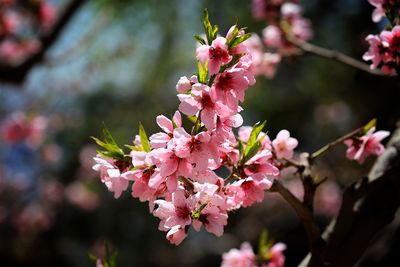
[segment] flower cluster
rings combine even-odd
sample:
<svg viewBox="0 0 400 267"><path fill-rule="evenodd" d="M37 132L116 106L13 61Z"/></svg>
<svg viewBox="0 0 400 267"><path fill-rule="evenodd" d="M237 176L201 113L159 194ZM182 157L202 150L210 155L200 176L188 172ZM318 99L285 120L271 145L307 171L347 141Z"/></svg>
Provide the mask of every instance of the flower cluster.
<svg viewBox="0 0 400 267"><path fill-rule="evenodd" d="M235 25L230 29L225 37L218 36L218 28L209 22L206 12L203 23L206 31L206 40L199 36L195 36L200 44L196 52L198 63L198 74L190 77L181 77L176 86L180 102L179 109L171 118L161 115L157 117L156 122L162 130L148 137L142 125L139 126L139 133L134 140L133 145L127 146L132 150L127 155L118 146L107 129L104 129L105 141L94 138L98 144L104 148L95 158L96 163L93 168L100 172L101 180L117 199L132 181L132 196L140 200L149 202L150 212L160 219L159 230L167 232L167 239L172 243L178 245L186 237L190 225L197 231L203 226L209 232L221 237L228 218L228 212L242 207L246 207L263 200L265 191L271 187L273 179L279 175L280 159L292 157L297 140L290 137L289 132L284 129L272 142L262 130L266 123L258 123L251 127L240 127L236 137L232 129L241 126L243 122L240 105L244 100L246 90L256 82L250 70L252 61L244 41L251 36ZM193 124L189 132L183 127L182 114L186 114ZM225 179L219 175L224 167L231 173Z"/></svg>
<svg viewBox="0 0 400 267"><path fill-rule="evenodd" d="M372 62L370 66L371 69L381 69L385 74L392 75L399 71L400 63L400 27L398 24L400 6L397 1L387 0L368 0L375 8L375 9L372 15L373 22L379 22L382 18L386 16L390 24L380 34L376 35L371 34L366 37L366 40L369 44L369 49L363 56L363 60Z"/></svg>
<svg viewBox="0 0 400 267"><path fill-rule="evenodd" d="M43 33L53 26L56 16L56 12L54 6L46 0L32 1L22 1L9 0L0 2L0 63L17 64L24 60L26 57L39 51L41 45L40 41L34 33Z"/></svg>
<svg viewBox="0 0 400 267"><path fill-rule="evenodd" d="M260 257L261 255L255 255L255 254L251 246L247 241L241 245L240 249L232 249L228 252L223 254L223 261L220 267L284 267L285 259L283 252L286 248L286 245L282 243L277 243L272 246L270 245L263 254L267 257Z"/></svg>
<svg viewBox="0 0 400 267"><path fill-rule="evenodd" d="M356 160L358 163L362 164L368 156L373 155L377 155L377 156L381 155L384 151L384 146L380 143L384 138L388 137L390 133L387 131L383 131L383 130L375 132L375 127L371 127L364 135L360 136L356 135L351 138L344 141L345 144L348 148L346 154L347 158L352 160Z"/></svg>
<svg viewBox="0 0 400 267"><path fill-rule="evenodd" d="M262 39L255 34L248 41L253 60L253 65L252 70L255 75L264 75L269 78L273 77L277 66L281 60L282 56L292 56L297 54L297 50L290 40L293 39L300 43L309 40L313 34L311 22L302 16L302 7L294 1L276 0L253 0L253 16L257 19L265 21L267 24L262 33ZM268 51L264 53L262 44L263 42Z"/></svg>

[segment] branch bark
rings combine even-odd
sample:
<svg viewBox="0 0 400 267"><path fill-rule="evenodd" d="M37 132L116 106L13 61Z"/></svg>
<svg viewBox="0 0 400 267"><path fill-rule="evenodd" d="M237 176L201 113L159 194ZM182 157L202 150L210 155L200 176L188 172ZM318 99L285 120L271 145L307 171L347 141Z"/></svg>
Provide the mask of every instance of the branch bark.
<svg viewBox="0 0 400 267"><path fill-rule="evenodd" d="M76 13L88 0L71 0L55 24L52 31L39 37L39 42L40 40L42 46L39 52L28 57L25 61L20 64L16 66L6 65L0 64L0 81L9 83L18 84L23 83L27 75L32 68L37 64L43 61L45 55L48 50L57 40L70 21Z"/></svg>
<svg viewBox="0 0 400 267"><path fill-rule="evenodd" d="M372 239L387 225L394 219L394 216L400 205L400 124L388 144L384 154L379 157L371 170L369 175L358 182L353 184L346 189L343 196L343 203L336 219L328 226L323 235L327 243L325 254L323 256L323 261L325 266L351 267L355 265L369 245ZM298 266L310 266L309 256Z"/></svg>

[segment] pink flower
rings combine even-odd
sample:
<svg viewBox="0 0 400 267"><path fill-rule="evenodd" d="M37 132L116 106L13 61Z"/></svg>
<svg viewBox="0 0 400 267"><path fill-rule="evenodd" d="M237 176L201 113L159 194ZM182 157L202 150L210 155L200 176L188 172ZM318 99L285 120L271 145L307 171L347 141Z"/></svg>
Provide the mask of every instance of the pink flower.
<svg viewBox="0 0 400 267"><path fill-rule="evenodd" d="M374 6L375 8L372 14L372 18L373 22L377 23L378 22L384 17L386 16L385 13L385 9L384 11L383 5L385 4L386 0L368 0L370 4Z"/></svg>
<svg viewBox="0 0 400 267"><path fill-rule="evenodd" d="M300 17L302 12L302 9L298 4L287 2L283 4L281 8L281 16L282 14L283 18L288 19L298 18Z"/></svg>
<svg viewBox="0 0 400 267"><path fill-rule="evenodd" d="M311 22L309 20L302 18L297 18L292 21L292 31L293 35L297 38L298 41L306 41L312 38L313 36L313 31Z"/></svg>
<svg viewBox="0 0 400 267"><path fill-rule="evenodd" d="M379 131L374 133L376 127L372 127L365 135L344 141L348 148L346 154L347 158L352 160L356 160L358 163L362 164L369 155L375 155L380 156L384 151L384 146L380 142L390 134L388 131Z"/></svg>
<svg viewBox="0 0 400 267"><path fill-rule="evenodd" d="M179 157L188 159L190 163L194 164L194 169L199 172L204 171L208 168L209 160L213 160L219 165L219 153L218 148L214 142L213 144L210 134L207 132L201 132L194 136L189 135L183 128L176 128L174 131L174 140L173 148L175 151L175 155Z"/></svg>
<svg viewBox="0 0 400 267"><path fill-rule="evenodd" d="M207 61L209 62L208 65L209 74L212 75L218 73L221 65L229 63L232 58L228 52L228 48L226 44L226 39L223 37L218 37L212 42L211 46L203 45L197 48L196 53L196 57L203 65Z"/></svg>
<svg viewBox="0 0 400 267"><path fill-rule="evenodd" d="M126 168L122 162L114 161L110 159L104 157L98 154L94 159L96 163L93 167L94 170L100 172L101 181L106 185L109 191L114 192L114 197L119 198L123 191L127 189L129 183L128 178L131 173Z"/></svg>
<svg viewBox="0 0 400 267"><path fill-rule="evenodd" d="M56 11L53 5L52 5L45 1L42 1L40 7L40 17L42 26L46 29L50 28L53 24L55 20L56 16Z"/></svg>
<svg viewBox="0 0 400 267"><path fill-rule="evenodd" d="M223 260L221 266L222 267L256 267L256 260L255 255L251 246L249 243L246 242L241 245L240 249L232 249L228 252L223 254Z"/></svg>
<svg viewBox="0 0 400 267"><path fill-rule="evenodd" d="M275 75L277 68L277 67L281 61L281 55L277 53L264 53L260 62L258 66L257 67L257 74L261 74L268 78L273 78Z"/></svg>
<svg viewBox="0 0 400 267"><path fill-rule="evenodd" d="M283 252L286 248L286 245L282 243L276 243L271 247L270 252L271 257L268 262L267 264L263 264L262 267L284 267L285 265L285 257L283 253Z"/></svg>
<svg viewBox="0 0 400 267"><path fill-rule="evenodd" d="M249 86L253 84L251 80L246 76L246 70L243 68L232 68L225 72L217 75L214 85L211 88L211 96L214 102L221 102L225 105L232 110L238 110L238 103L244 101L245 91Z"/></svg>
<svg viewBox="0 0 400 267"><path fill-rule="evenodd" d="M371 69L375 69L378 67L382 60L381 49L380 50L381 42L379 36L373 35L368 35L366 39L370 46L368 51L363 55L363 59L366 61L372 61L372 63L370 67Z"/></svg>
<svg viewBox="0 0 400 267"><path fill-rule="evenodd" d="M263 40L266 46L272 48L278 48L282 47L283 43L282 36L283 35L281 30L278 26L272 25L268 25L262 32L263 36Z"/></svg>
<svg viewBox="0 0 400 267"><path fill-rule="evenodd" d="M206 85L198 83L193 85L192 95L184 94L179 94L178 97L180 99L181 103L178 109L183 113L190 116L197 114L197 112L201 110L200 116L201 120L205 125L207 129L211 130L215 128L217 120L217 116L222 117L227 117L232 115L236 113L236 110L233 111L231 110L220 102L213 100L210 95L210 88Z"/></svg>
<svg viewBox="0 0 400 267"><path fill-rule="evenodd" d="M289 131L285 130L281 130L277 135L276 139L272 140L272 144L276 157L279 159L283 158L290 159L293 157L293 150L297 147L298 143L297 139L290 137L290 135Z"/></svg>
<svg viewBox="0 0 400 267"><path fill-rule="evenodd" d="M162 148L166 147L166 146L171 139L173 135L174 125L175 123L175 127L181 127L182 125L182 121L181 114L177 111L176 111L172 119L173 120L171 120L164 116L163 115L157 116L156 121L160 128L164 130L164 132L161 132L151 135L149 139L150 140L150 144L152 148Z"/></svg>
<svg viewBox="0 0 400 267"><path fill-rule="evenodd" d="M176 88L177 92L181 93L185 93L190 90L192 85L189 79L185 76L184 76L180 78L176 86Z"/></svg>

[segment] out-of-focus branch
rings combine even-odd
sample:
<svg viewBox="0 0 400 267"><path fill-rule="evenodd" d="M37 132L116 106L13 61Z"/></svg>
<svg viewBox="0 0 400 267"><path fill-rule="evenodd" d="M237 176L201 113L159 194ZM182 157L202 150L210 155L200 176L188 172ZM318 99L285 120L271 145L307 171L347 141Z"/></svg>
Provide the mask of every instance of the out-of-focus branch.
<svg viewBox="0 0 400 267"><path fill-rule="evenodd" d="M336 219L328 226L323 235L327 243L326 250L323 256L323 263L327 266L349 267L355 265L369 245L372 239L387 225L393 220L394 216L400 205L400 124L388 144L384 154L379 157L371 170L370 174L360 181L348 187L344 192L342 206ZM299 266L303 267L308 266L312 266L308 256Z"/></svg>
<svg viewBox="0 0 400 267"><path fill-rule="evenodd" d="M39 63L43 60L46 53L51 46L56 42L60 35L68 24L75 14L88 0L71 0L69 4L66 7L64 12L60 16L52 29L49 33L46 33L39 37L39 40L41 44L41 48L39 52L33 54L20 64L15 66L0 64L0 81L5 82L17 84L21 84L24 80L29 72L35 65Z"/></svg>
<svg viewBox="0 0 400 267"><path fill-rule="evenodd" d="M392 76L398 76L396 75L389 75L384 73L378 69L371 69L368 64L353 58L340 52L334 50L330 50L307 42L300 42L293 38L288 38L288 41L303 51L312 54L338 62L352 67L369 73L374 75L391 77Z"/></svg>
<svg viewBox="0 0 400 267"><path fill-rule="evenodd" d="M314 220L311 209L309 209L285 187L278 181L274 180L273 184L270 191L274 192L278 192L290 205L294 210L302 222L306 231L307 238L309 243L310 250L313 256L312 260L313 264L312 266L320 266L321 259L325 245L323 239L321 238L321 234L320 230Z"/></svg>

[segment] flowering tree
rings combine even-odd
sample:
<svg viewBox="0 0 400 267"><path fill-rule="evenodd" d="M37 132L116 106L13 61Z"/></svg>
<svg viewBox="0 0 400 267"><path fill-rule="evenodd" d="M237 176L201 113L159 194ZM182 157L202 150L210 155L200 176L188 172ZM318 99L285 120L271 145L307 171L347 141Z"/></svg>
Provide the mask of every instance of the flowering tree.
<svg viewBox="0 0 400 267"><path fill-rule="evenodd" d="M367 246L368 242L353 249L347 249L357 241L364 234L364 241L369 241L375 233L390 221L386 216L378 223L372 222L364 227L358 227L365 217L374 212L379 216L384 216L372 207L372 203L386 203L394 197L393 207L398 207L398 185L390 195L382 196L382 189L395 181L398 165L383 156L376 168L381 168L378 173L374 171L368 179L363 179L360 185L353 185L345 192L342 206L338 216L329 233L324 238L313 217L314 198L318 187L327 180L319 178L312 168L321 156L336 145L344 143L347 147L347 158L362 163L370 155L382 155L384 151L381 141L390 134L386 131L375 131L376 120L372 120L365 125L324 146L313 153L302 153L295 159L293 151L299 143L287 130L281 130L273 140L263 131L267 122L259 122L252 127L242 126L243 120L240 114L247 89L255 83L254 73L272 73L264 69L260 71L260 63L252 52L254 44L249 33L235 24L224 36L219 35L218 27L211 24L206 10L203 19L205 36L194 35L199 44L196 50L198 71L194 76L180 78L176 86L180 102L179 109L171 118L161 115L155 119L162 131L148 137L141 123L132 144L126 145L130 152L125 152L117 143L108 130L104 128L104 140L93 138L102 149L95 158L96 163L93 168L100 173L101 180L117 199L131 184L133 197L149 204L149 212L160 219L159 230L167 232L166 237L172 244L179 245L186 237L191 226L198 231L203 226L209 232L217 236L222 236L230 212L263 201L265 191L277 192L290 204L304 224L311 254L303 263L309 266L353 266ZM264 41L278 50L280 54L296 48L298 40L302 43L311 37L309 23L300 16L300 9L294 4L286 4L280 8L281 3L278 3L278 19L285 23L266 27ZM273 246L265 241L260 243L258 258L247 244L224 255L223 266L282 266L284 245L278 244ZM299 201L279 180L281 172L287 168L294 168L304 187L304 199ZM288 28L293 35L288 37L283 35ZM187 116L189 127L183 121L182 114ZM236 136L234 128L239 128ZM397 160L397 154L392 159Z"/></svg>

